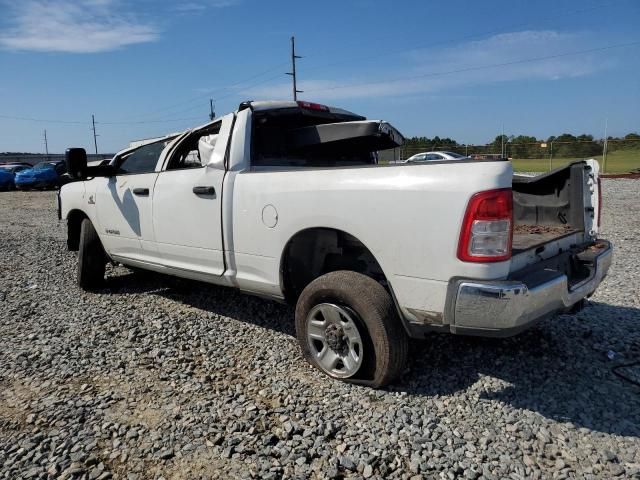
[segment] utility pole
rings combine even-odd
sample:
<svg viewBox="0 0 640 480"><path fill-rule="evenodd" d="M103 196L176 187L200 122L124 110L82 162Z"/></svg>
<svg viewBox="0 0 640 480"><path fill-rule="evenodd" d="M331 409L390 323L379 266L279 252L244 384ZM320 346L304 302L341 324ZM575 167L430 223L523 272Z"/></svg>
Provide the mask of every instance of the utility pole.
<svg viewBox="0 0 640 480"><path fill-rule="evenodd" d="M211 122L215 117L214 107L214 103L213 99L210 99L210 115L209 115Z"/></svg>
<svg viewBox="0 0 640 480"><path fill-rule="evenodd" d="M44 133L44 138L45 150L47 161L48 159L49 154L48 150L48 147L47 132L45 128Z"/></svg>
<svg viewBox="0 0 640 480"><path fill-rule="evenodd" d="M501 143L501 157L503 158L505 157L504 138L504 124L502 124Z"/></svg>
<svg viewBox="0 0 640 480"><path fill-rule="evenodd" d="M607 151L608 141L607 134L608 118L605 118L604 142L603 149L603 158L602 173L606 173L606 163Z"/></svg>
<svg viewBox="0 0 640 480"><path fill-rule="evenodd" d="M286 72L287 75L291 75L293 80L293 84L292 88L293 92L293 97L294 101L297 101L297 93L303 93L303 91L297 89L296 65L296 59L299 59L303 57L295 55L295 38L293 35L291 38L291 52L292 72Z"/></svg>
<svg viewBox="0 0 640 480"><path fill-rule="evenodd" d="M97 141L97 137L95 125L95 119L93 113L92 115L92 125L94 141L95 151L96 156L98 154Z"/></svg>

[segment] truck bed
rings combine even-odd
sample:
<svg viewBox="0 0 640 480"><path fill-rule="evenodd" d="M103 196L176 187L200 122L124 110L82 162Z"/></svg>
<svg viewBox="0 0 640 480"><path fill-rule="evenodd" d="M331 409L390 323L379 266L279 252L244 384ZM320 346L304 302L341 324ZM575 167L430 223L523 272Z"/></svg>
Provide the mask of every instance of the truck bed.
<svg viewBox="0 0 640 480"><path fill-rule="evenodd" d="M514 227L512 249L514 255L521 252L537 247L556 239L570 235L580 231L568 225L545 225L523 224L516 224Z"/></svg>

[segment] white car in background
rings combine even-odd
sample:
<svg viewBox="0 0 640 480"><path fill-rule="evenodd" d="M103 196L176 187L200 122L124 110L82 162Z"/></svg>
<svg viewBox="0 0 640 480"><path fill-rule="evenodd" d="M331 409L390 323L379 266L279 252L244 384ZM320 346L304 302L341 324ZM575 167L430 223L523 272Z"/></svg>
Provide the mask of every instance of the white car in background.
<svg viewBox="0 0 640 480"><path fill-rule="evenodd" d="M425 152L416 154L407 159L406 162L415 162L432 161L455 160L459 160L468 158L467 156L459 154L454 152L444 151L440 151L436 152Z"/></svg>

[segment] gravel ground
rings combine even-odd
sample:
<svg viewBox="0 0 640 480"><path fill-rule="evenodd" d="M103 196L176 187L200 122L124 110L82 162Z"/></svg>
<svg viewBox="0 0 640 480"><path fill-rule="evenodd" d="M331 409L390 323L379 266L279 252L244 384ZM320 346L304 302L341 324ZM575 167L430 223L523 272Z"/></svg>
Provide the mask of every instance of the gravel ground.
<svg viewBox="0 0 640 480"><path fill-rule="evenodd" d="M640 358L640 251L640 182L628 180L605 180L604 233L617 247L613 270L585 311L546 322L513 339L479 339L439 335L412 345L412 362L400 382L389 390L377 391L329 380L303 362L293 335L293 311L288 307L211 286L117 268L110 271L107 289L90 295L75 286L76 254L65 250L65 225L56 221L53 192L1 192L0 198L0 478L252 478L550 478L640 478L640 389L615 377L610 367Z"/></svg>

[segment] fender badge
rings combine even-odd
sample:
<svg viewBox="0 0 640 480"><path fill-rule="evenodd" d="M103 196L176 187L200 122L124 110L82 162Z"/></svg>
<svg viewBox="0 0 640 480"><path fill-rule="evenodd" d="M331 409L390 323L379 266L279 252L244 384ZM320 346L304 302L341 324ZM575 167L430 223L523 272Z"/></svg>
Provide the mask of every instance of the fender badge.
<svg viewBox="0 0 640 480"><path fill-rule="evenodd" d="M90 195L88 199L88 204L92 205L95 204L94 196L92 195Z"/></svg>

